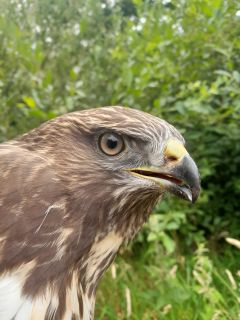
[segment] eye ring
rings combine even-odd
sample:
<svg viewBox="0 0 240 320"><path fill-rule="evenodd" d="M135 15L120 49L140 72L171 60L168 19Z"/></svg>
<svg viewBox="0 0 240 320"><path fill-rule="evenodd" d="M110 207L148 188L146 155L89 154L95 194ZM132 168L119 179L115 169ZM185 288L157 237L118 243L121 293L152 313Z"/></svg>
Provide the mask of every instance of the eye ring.
<svg viewBox="0 0 240 320"><path fill-rule="evenodd" d="M102 134L99 138L99 147L101 151L105 154L109 156L115 156L121 153L125 148L125 146L123 138L119 135L115 133L111 132L109 132Z"/></svg>

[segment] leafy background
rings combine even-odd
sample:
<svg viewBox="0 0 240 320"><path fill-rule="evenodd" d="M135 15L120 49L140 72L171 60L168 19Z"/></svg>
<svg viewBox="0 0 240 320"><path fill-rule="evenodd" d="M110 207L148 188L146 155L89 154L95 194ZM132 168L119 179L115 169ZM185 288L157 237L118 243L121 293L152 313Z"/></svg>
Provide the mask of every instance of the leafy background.
<svg viewBox="0 0 240 320"><path fill-rule="evenodd" d="M188 148L198 164L202 181L202 192L198 203L193 206L174 199L167 199L158 205L149 222L131 246L123 249L120 256L103 280L98 294L96 319L240 319L240 281L238 269L240 260L238 249L226 243L225 237L240 238L239 218L240 214L240 7L239 1L215 0L183 0L177 1L159 0L0 0L0 141L10 139L58 115L75 110L106 105L123 105L143 110L165 119L176 126L186 138Z"/></svg>

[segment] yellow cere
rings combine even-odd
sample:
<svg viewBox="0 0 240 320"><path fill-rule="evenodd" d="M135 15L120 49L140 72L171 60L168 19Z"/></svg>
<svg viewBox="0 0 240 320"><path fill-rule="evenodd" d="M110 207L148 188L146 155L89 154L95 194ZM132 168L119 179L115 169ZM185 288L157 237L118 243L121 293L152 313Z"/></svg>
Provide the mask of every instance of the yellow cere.
<svg viewBox="0 0 240 320"><path fill-rule="evenodd" d="M167 142L164 154L168 157L173 157L179 160L180 159L187 154L188 154L187 150L185 148L182 143L177 140L171 139Z"/></svg>

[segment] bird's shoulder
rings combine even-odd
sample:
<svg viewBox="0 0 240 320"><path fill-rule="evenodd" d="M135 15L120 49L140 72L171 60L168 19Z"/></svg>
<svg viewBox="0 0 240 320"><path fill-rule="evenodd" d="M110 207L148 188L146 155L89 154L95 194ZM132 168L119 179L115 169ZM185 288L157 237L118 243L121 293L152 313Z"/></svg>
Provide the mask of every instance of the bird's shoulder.
<svg viewBox="0 0 240 320"><path fill-rule="evenodd" d="M50 261L56 250L53 245L55 240L54 235L55 230L61 230L62 222L65 214L64 203L65 195L66 191L51 162L46 157L12 142L0 144L0 169L1 173L0 182L0 319L27 319L26 315L31 311L32 306L29 300L22 295L22 289L23 283L18 279L23 279L30 272L32 272L38 258L39 260Z"/></svg>

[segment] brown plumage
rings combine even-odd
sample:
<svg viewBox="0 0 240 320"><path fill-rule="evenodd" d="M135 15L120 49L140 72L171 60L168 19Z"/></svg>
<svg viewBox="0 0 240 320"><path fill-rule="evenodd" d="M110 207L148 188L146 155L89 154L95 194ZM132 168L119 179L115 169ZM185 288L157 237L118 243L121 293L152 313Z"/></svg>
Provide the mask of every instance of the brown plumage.
<svg viewBox="0 0 240 320"><path fill-rule="evenodd" d="M67 114L47 122L30 132L17 139L0 145L0 168L1 172L0 187L0 320L21 319L32 320L93 319L96 287L101 276L111 263L122 243L133 238L148 217L156 203L166 191L189 200L195 200L199 192L199 180L197 168L183 146L184 140L176 129L164 121L145 113L136 110L119 107L106 107Z"/></svg>

